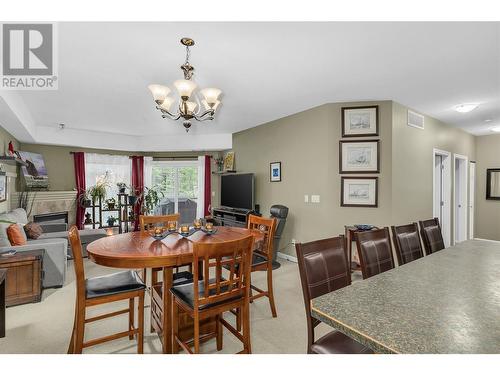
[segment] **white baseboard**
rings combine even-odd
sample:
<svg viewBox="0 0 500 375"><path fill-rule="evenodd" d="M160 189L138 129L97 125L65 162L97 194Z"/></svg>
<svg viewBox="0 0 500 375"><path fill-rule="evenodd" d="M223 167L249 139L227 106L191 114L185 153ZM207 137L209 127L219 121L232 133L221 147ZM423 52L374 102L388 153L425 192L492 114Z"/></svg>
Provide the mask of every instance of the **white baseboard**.
<svg viewBox="0 0 500 375"><path fill-rule="evenodd" d="M293 262L297 263L298 261L296 257L280 252L278 252L277 255L277 257Z"/></svg>
<svg viewBox="0 0 500 375"><path fill-rule="evenodd" d="M474 238L474 240L478 240L492 242L496 242L496 243L500 242L500 241L496 240L485 239L481 238ZM279 257L279 252L278 255Z"/></svg>

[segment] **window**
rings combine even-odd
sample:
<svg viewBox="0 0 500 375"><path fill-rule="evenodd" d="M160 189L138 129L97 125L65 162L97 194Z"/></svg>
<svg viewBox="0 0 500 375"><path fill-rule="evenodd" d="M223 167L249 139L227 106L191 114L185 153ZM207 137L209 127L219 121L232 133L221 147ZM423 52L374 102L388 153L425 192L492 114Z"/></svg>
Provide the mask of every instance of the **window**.
<svg viewBox="0 0 500 375"><path fill-rule="evenodd" d="M108 198L115 197L118 193L118 188L115 183L123 182L130 186L131 182L131 162L128 156L107 155L103 154L85 153L85 170L86 188L96 185L97 182L104 181L108 183L107 194Z"/></svg>
<svg viewBox="0 0 500 375"><path fill-rule="evenodd" d="M145 182L147 187L153 187L162 193L163 197L155 210L155 215L165 215L179 212L181 223L191 223L198 217L202 217L203 207L202 199L200 199L202 189L199 177L203 176L199 161L195 160L193 161L152 161L150 165L151 174L151 178L148 177L148 164L145 163Z"/></svg>

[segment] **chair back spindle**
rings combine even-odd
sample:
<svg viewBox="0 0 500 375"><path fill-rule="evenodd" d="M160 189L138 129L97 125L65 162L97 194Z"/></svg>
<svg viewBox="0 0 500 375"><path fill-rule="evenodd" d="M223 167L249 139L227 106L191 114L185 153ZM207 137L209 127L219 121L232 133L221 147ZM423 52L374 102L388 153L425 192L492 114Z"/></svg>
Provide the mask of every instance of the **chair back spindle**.
<svg viewBox="0 0 500 375"><path fill-rule="evenodd" d="M194 280L203 280L203 293L199 293L199 284L194 282L194 309L196 310L201 306L211 304L220 303L249 294L250 280L250 270L252 251L254 238L251 235L240 240L216 243L193 243L193 274ZM222 277L222 267L229 268L229 276L227 280Z"/></svg>

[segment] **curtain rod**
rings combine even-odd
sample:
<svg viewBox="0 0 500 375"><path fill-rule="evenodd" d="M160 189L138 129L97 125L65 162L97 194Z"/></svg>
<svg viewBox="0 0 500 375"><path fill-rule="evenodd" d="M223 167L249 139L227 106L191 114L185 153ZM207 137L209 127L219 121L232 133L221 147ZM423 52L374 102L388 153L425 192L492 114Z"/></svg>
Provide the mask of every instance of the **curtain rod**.
<svg viewBox="0 0 500 375"><path fill-rule="evenodd" d="M190 156L152 156L154 160L196 160L198 159L198 155L194 155ZM74 154L78 152L70 151L69 154ZM132 158L133 155L130 155L127 157ZM151 156L149 155L142 155L145 156ZM209 155L207 156L211 156L213 155Z"/></svg>

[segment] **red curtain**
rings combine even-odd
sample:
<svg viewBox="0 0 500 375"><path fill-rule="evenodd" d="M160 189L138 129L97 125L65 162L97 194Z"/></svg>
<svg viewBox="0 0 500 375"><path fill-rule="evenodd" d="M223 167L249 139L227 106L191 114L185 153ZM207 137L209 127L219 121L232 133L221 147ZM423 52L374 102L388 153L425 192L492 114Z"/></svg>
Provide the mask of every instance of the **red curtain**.
<svg viewBox="0 0 500 375"><path fill-rule="evenodd" d="M205 155L205 165L204 188L204 215L206 216L211 215L210 209L211 207L211 156L209 155Z"/></svg>
<svg viewBox="0 0 500 375"><path fill-rule="evenodd" d="M135 194L141 199L138 199L136 204L134 207L134 211L135 221L134 226L136 231L139 230L139 216L141 213L141 209L143 200L144 186L144 156L132 156L132 185L135 191Z"/></svg>
<svg viewBox="0 0 500 375"><path fill-rule="evenodd" d="M83 201L80 200L80 197L84 194L86 190L85 175L85 160L83 152L73 152L74 160L75 180L77 192L77 198L79 203L76 208L76 226L80 229L84 229L84 220L85 208L83 205Z"/></svg>

